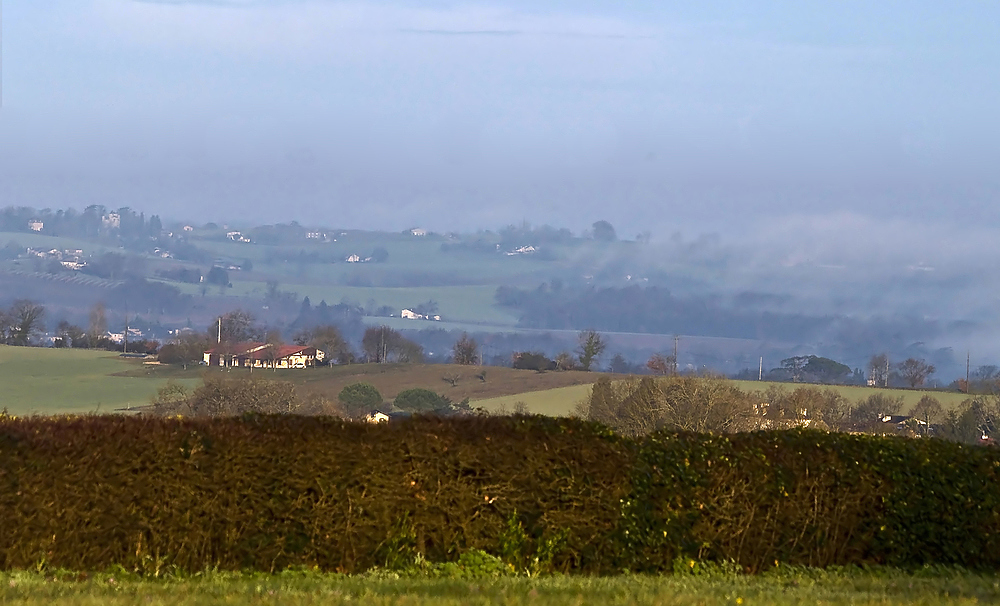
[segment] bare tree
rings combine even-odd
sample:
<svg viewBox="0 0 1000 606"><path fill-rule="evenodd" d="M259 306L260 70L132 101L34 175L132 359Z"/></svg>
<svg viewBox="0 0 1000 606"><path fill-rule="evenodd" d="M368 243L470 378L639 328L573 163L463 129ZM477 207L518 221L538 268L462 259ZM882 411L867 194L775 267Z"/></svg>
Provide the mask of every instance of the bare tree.
<svg viewBox="0 0 1000 606"><path fill-rule="evenodd" d="M927 378L936 371L934 366L926 363L923 359L909 358L900 363L896 367L900 375L912 389L913 388L923 385Z"/></svg>
<svg viewBox="0 0 1000 606"><path fill-rule="evenodd" d="M270 365L272 369L276 369L276 364L280 357L280 350L283 340L280 331L272 329L267 331L265 338L267 345L261 353L263 362Z"/></svg>
<svg viewBox="0 0 1000 606"><path fill-rule="evenodd" d="M857 401L850 411L849 416L850 424L855 431L881 434L886 432L883 419L888 416L896 415L902 410L903 402L901 397L893 398L882 392L876 392L867 398Z"/></svg>
<svg viewBox="0 0 1000 606"><path fill-rule="evenodd" d="M26 299L15 300L9 311L9 342L13 345L25 346L29 344L32 337L37 333L44 330L43 320L45 313L45 309L42 305Z"/></svg>
<svg viewBox="0 0 1000 606"><path fill-rule="evenodd" d="M9 312L1 307L0 310L0 343L8 344L12 327L12 321Z"/></svg>
<svg viewBox="0 0 1000 606"><path fill-rule="evenodd" d="M732 432L758 429L760 425L755 406L759 401L757 394L746 394L727 381L715 378L678 377L656 378L646 376L640 379L628 379L612 382L605 377L594 384L589 400L579 408L589 419L604 423L626 435L637 436L662 428L684 431L707 432Z"/></svg>
<svg viewBox="0 0 1000 606"><path fill-rule="evenodd" d="M587 330L579 333L578 338L578 346L577 353L581 366L584 371L590 371L593 364L603 353L607 346L600 333L594 330Z"/></svg>
<svg viewBox="0 0 1000 606"><path fill-rule="evenodd" d="M478 345L475 339L470 338L467 333L463 332L460 338L453 346L453 360L455 364L464 365L474 365L479 362Z"/></svg>
<svg viewBox="0 0 1000 606"><path fill-rule="evenodd" d="M251 313L240 308L226 313L208 328L208 333L217 337L221 336L221 342L234 343L257 341L264 338L265 334L264 330L256 324L256 317Z"/></svg>
<svg viewBox="0 0 1000 606"><path fill-rule="evenodd" d="M108 325L106 315L106 307L103 301L98 301L91 309L89 315L89 322L88 333L90 344L90 348L96 346L98 340L106 336Z"/></svg>
<svg viewBox="0 0 1000 606"><path fill-rule="evenodd" d="M299 331L293 338L294 343L298 345L308 345L324 352L327 363L348 364L355 362L355 356L350 345L338 328L333 325L320 325L311 329Z"/></svg>
<svg viewBox="0 0 1000 606"><path fill-rule="evenodd" d="M910 412L910 415L923 423L922 432L925 436L929 433L930 425L940 420L944 415L943 407L937 399L929 395L924 395Z"/></svg>
<svg viewBox="0 0 1000 606"><path fill-rule="evenodd" d="M869 362L868 367L869 384L875 386L886 386L888 382L889 370L889 363L887 354L883 354L873 355Z"/></svg>
<svg viewBox="0 0 1000 606"><path fill-rule="evenodd" d="M556 369L564 371L577 369L577 364L576 360L571 353L564 351L558 354L555 359Z"/></svg>
<svg viewBox="0 0 1000 606"><path fill-rule="evenodd" d="M366 360L370 363L386 363L390 362L413 363L423 362L423 350L420 345L402 336L398 331L386 326L369 327L365 332L362 339L362 347Z"/></svg>

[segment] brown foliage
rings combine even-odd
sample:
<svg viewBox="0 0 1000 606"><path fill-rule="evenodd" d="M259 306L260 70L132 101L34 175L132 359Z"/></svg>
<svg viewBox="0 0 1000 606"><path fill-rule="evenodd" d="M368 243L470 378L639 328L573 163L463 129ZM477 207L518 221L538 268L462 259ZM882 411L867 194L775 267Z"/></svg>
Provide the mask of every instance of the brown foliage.
<svg viewBox="0 0 1000 606"><path fill-rule="evenodd" d="M227 570L281 570L294 565L348 573L409 561L419 553L433 561L447 561L472 548L498 554L511 544L511 522L518 531L519 554L530 559L551 547L551 570L592 572L613 570L615 524L627 489L633 450L601 428L586 423L538 418L417 419L388 425L350 424L333 418L286 416L211 419L179 419L104 417L0 421L0 516L0 569L35 567L42 557L48 566L82 570L104 569L112 565L150 574L174 567L193 572L212 567Z"/></svg>
<svg viewBox="0 0 1000 606"><path fill-rule="evenodd" d="M252 375L232 377L219 375L205 375L202 385L189 394L176 384L170 384L160 389L153 401L154 413L163 415L207 416L211 417L234 416L248 413L271 414L283 414L300 412L301 403L296 394L294 385L288 382L267 380Z"/></svg>

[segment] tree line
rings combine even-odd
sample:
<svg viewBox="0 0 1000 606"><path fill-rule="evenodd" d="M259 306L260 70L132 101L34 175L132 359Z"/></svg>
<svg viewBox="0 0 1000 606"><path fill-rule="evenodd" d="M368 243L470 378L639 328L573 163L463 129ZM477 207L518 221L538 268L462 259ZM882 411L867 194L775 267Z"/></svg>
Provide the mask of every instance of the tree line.
<svg viewBox="0 0 1000 606"><path fill-rule="evenodd" d="M638 436L662 429L703 433L727 433L807 427L836 431L885 435L931 436L968 443L979 443L986 437L994 435L1000 424L1000 395L983 395L970 398L953 410L945 411L940 402L931 395L925 395L906 415L902 415L904 399L880 392L852 401L833 388L802 386L791 390L772 385L762 390L742 390L726 379L709 377L672 376L668 377L636 377L613 381L604 376L595 383L588 398L578 406L577 414L583 418L603 423L628 436Z"/></svg>

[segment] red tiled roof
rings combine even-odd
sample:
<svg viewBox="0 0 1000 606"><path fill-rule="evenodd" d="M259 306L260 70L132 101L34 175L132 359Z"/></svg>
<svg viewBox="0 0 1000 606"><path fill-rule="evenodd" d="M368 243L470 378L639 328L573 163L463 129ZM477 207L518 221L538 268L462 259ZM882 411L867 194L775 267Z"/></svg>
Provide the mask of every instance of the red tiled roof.
<svg viewBox="0 0 1000 606"><path fill-rule="evenodd" d="M225 344L227 343L220 344L215 347L205 350L205 354L211 354L220 353L228 355L243 355L254 349L258 349L266 346L266 343L256 342L240 342L242 343Z"/></svg>

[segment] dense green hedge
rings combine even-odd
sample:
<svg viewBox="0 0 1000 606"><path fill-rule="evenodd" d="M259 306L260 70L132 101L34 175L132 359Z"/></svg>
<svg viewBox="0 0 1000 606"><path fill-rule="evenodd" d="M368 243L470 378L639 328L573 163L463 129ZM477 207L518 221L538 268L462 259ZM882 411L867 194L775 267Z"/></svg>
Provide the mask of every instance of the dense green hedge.
<svg viewBox="0 0 1000 606"><path fill-rule="evenodd" d="M735 560L751 571L781 562L814 565L879 563L907 566L934 563L1000 570L1000 451L926 439L878 438L802 430L731 435L655 434L641 440L622 439L597 424L537 417L436 419L420 418L387 425L352 424L322 417L262 416L209 420L104 417L0 419L0 568L26 568L43 564L74 569L100 569L116 564L147 573L168 567L275 570L297 565L348 572L410 563L418 553L432 561L452 561L472 549L485 550L522 569L609 573L627 570L658 572L695 559Z"/></svg>
<svg viewBox="0 0 1000 606"><path fill-rule="evenodd" d="M622 517L623 541L634 558L629 567L644 571L668 570L676 558L734 560L749 570L759 570L778 561L803 565L888 564L906 567L927 564L955 564L973 568L1000 568L1000 451L994 448L972 447L938 440L879 437L801 430L711 436L695 434L655 434L644 440L635 470L633 490Z"/></svg>

